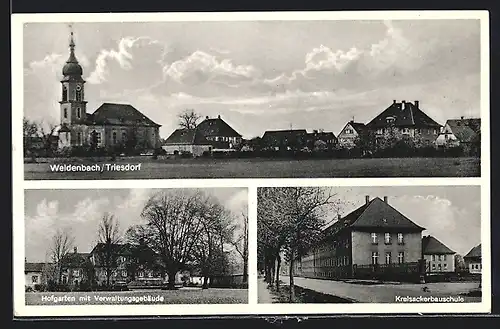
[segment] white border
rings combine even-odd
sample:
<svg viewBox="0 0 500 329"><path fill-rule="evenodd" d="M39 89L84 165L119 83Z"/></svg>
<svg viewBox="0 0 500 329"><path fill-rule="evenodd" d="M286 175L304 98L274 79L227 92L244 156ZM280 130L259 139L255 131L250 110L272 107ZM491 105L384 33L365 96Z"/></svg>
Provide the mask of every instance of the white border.
<svg viewBox="0 0 500 329"><path fill-rule="evenodd" d="M489 11L372 11L368 12L338 11L334 12L244 12L230 13L132 13L116 14L98 13L48 14L15 14L11 16L12 44L12 91L13 111L12 115L13 187L13 281L14 315L44 317L89 316L216 315L257 314L332 314L441 313L486 313L491 311L491 253L490 230L490 179L489 62ZM172 180L52 181L24 181L24 170L22 150L23 84L23 24L30 22L146 22L189 21L315 20L407 20L412 19L479 19L481 23L481 108L482 130L481 178L364 178L320 179L212 179ZM261 186L300 186L404 186L481 185L481 235L483 259L482 303L450 304L360 304L302 304L257 304L256 269L257 230L256 225L256 187ZM31 306L24 305L24 189L144 188L167 187L237 187L249 187L249 304L211 305L145 305L127 305Z"/></svg>

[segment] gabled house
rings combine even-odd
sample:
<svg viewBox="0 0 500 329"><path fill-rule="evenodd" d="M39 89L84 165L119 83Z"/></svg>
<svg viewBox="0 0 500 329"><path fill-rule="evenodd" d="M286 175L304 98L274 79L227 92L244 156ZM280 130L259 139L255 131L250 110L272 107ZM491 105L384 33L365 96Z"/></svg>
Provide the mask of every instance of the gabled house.
<svg viewBox="0 0 500 329"><path fill-rule="evenodd" d="M422 246L424 259L426 260L426 271L431 273L438 272L455 272L455 260L454 256L456 253L445 245L439 240L432 236L429 235L422 238Z"/></svg>
<svg viewBox="0 0 500 329"><path fill-rule="evenodd" d="M242 141L242 136L237 132L219 116L216 118L210 118L207 116L204 121L203 121L197 125L196 129L199 133L205 137L208 142L212 145L212 150L231 150L238 149Z"/></svg>
<svg viewBox="0 0 500 329"><path fill-rule="evenodd" d="M163 144L162 148L166 151L167 154L174 154L190 153L196 157L203 155L205 151L206 152L212 152L212 145L199 130L195 129L177 129L169 136Z"/></svg>
<svg viewBox="0 0 500 329"><path fill-rule="evenodd" d="M418 225L390 205L386 196L383 200L377 197L371 200L366 196L365 203L344 217L339 216L338 220L324 230L322 241L296 262L296 270L298 274L307 277L327 278L356 277L367 275L382 275L387 273L418 276L421 271L421 257L422 253L421 234L424 228Z"/></svg>
<svg viewBox="0 0 500 329"><path fill-rule="evenodd" d="M447 120L445 125L436 140L436 145L439 147L452 147L463 146L467 150L471 150L476 144L480 143L481 127L481 119L470 118L468 119L462 117L459 119L453 119Z"/></svg>
<svg viewBox="0 0 500 329"><path fill-rule="evenodd" d="M425 144L433 144L438 136L441 126L420 109L419 101L414 101L414 103L404 101L398 102L394 99L392 104L368 123L366 126L370 133L375 135L376 142L379 143L384 139L393 138L396 140L406 139Z"/></svg>
<svg viewBox="0 0 500 329"><path fill-rule="evenodd" d="M355 122L351 119L344 127L338 135L338 142L340 147L348 149L354 148L357 144L359 140L366 137L366 127L364 123Z"/></svg>
<svg viewBox="0 0 500 329"><path fill-rule="evenodd" d="M295 150L299 150L306 146L307 146L308 136L308 132L304 129L297 129L295 130L277 130L265 131L265 132L261 140L261 144L263 149L278 151Z"/></svg>
<svg viewBox="0 0 500 329"><path fill-rule="evenodd" d="M481 248L481 244L479 244L471 249L464 257L464 259L465 263L468 268L470 273L475 274L481 274L482 270Z"/></svg>
<svg viewBox="0 0 500 329"><path fill-rule="evenodd" d="M25 276L25 287L33 289L38 285L47 284L47 277L43 272L47 270L47 266L50 266L50 264L42 263L39 262L35 263L25 262L25 266L24 270Z"/></svg>
<svg viewBox="0 0 500 329"><path fill-rule="evenodd" d="M337 145L338 141L336 136L331 132L326 132L319 130L313 130L313 132L307 134L307 147L311 150L330 150Z"/></svg>

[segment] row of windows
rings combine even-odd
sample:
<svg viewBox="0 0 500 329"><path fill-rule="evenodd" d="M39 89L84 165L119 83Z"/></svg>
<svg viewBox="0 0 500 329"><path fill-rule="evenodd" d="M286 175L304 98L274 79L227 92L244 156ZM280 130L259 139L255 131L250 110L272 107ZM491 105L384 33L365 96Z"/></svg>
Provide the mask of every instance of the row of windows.
<svg viewBox="0 0 500 329"><path fill-rule="evenodd" d="M438 134L439 131L436 129L424 129L418 128L413 131L418 134ZM376 131L377 134L385 134L390 132L392 128L381 128ZM401 131L402 134L410 134L410 128L402 128Z"/></svg>
<svg viewBox="0 0 500 329"><path fill-rule="evenodd" d="M384 243L387 244L392 244L392 235L389 233L384 233ZM378 233L371 233L371 238L372 244L378 244L379 239L378 237ZM403 233L397 233L397 243L400 244L404 244L404 237Z"/></svg>
<svg viewBox="0 0 500 329"><path fill-rule="evenodd" d="M446 270L447 268L447 263L442 264L440 263L437 264L437 267L435 263L433 263L432 266L432 270L436 270L436 266L437 268L437 270L440 271L443 269Z"/></svg>
<svg viewBox="0 0 500 329"><path fill-rule="evenodd" d="M471 264L471 268L474 270L480 270L481 268L481 264Z"/></svg>
<svg viewBox="0 0 500 329"><path fill-rule="evenodd" d="M77 86L75 91L74 94L75 97L73 98L77 101L82 101L83 99L83 89L79 86ZM68 91L66 86L63 86L62 91L62 101L64 102L68 101Z"/></svg>
<svg viewBox="0 0 500 329"><path fill-rule="evenodd" d="M447 255L445 254L441 255L432 255L432 261L446 261L447 259Z"/></svg>
<svg viewBox="0 0 500 329"><path fill-rule="evenodd" d="M377 252L372 252L372 257L371 255L372 260L372 264L379 264L379 253ZM391 264L393 263L392 258L392 253L390 252L386 252L385 255L385 264ZM400 265L401 264L405 262L404 260L405 260L404 252L398 252L397 261Z"/></svg>
<svg viewBox="0 0 500 329"><path fill-rule="evenodd" d="M82 114L81 108L79 106L76 110L76 116L79 120L81 118ZM66 120L68 117L68 109L66 108L64 108L63 115Z"/></svg>

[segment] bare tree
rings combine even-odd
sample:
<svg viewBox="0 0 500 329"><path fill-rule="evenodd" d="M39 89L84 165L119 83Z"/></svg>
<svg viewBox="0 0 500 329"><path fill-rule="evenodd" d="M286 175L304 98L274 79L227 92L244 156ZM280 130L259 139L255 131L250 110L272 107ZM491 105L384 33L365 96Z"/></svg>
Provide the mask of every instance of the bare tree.
<svg viewBox="0 0 500 329"><path fill-rule="evenodd" d="M73 246L74 242L74 237L66 230L62 230L58 229L54 235L52 239L52 244L50 250L50 254L52 261L56 267L57 277L57 283L60 284L64 265L64 261L66 256L70 251Z"/></svg>
<svg viewBox="0 0 500 329"><path fill-rule="evenodd" d="M23 116L23 140L24 154L31 156L34 161L35 157L35 153L37 149L39 150L44 149L49 155L53 148L53 137L54 133L57 128L57 125L49 123L47 124L42 121L40 122L30 120Z"/></svg>
<svg viewBox="0 0 500 329"><path fill-rule="evenodd" d="M184 129L195 129L199 120L201 117L194 110L190 109L188 109L178 115L179 122L179 126Z"/></svg>
<svg viewBox="0 0 500 329"><path fill-rule="evenodd" d="M109 287L111 277L118 264L117 263L119 255L121 239L118 222L112 214L105 213L101 219L98 230L98 245L99 247L97 255L100 261L100 265L104 267L106 274L106 283Z"/></svg>
<svg viewBox="0 0 500 329"><path fill-rule="evenodd" d="M150 232L149 243L151 248L159 254L168 274L168 288L173 289L175 285L175 277L178 271L183 269L192 256L192 253L196 244L199 240L203 229L201 215L204 207L203 203L205 199L203 194L199 191L178 190L171 189L163 191L157 192L149 198L143 210L141 215L147 222L148 231Z"/></svg>
<svg viewBox="0 0 500 329"><path fill-rule="evenodd" d="M246 283L248 278L247 279L248 273L248 212L246 209L241 213L243 221L241 227L237 226L236 229L237 230L236 237L230 241L230 242L241 257L243 261L243 282Z"/></svg>

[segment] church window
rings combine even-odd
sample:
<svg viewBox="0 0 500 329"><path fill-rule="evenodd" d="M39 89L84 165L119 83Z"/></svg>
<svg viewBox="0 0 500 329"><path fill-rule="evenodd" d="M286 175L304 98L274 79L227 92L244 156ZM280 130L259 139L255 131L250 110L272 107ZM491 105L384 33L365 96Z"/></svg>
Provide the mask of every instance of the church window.
<svg viewBox="0 0 500 329"><path fill-rule="evenodd" d="M68 95L67 91L67 87L65 86L63 86L62 91L62 100L63 102L67 101Z"/></svg>
<svg viewBox="0 0 500 329"><path fill-rule="evenodd" d="M82 134L83 133L79 132L77 134L77 144L80 145L82 144Z"/></svg>
<svg viewBox="0 0 500 329"><path fill-rule="evenodd" d="M68 115L67 108L64 108L64 114L63 114L65 119L67 119Z"/></svg>
<svg viewBox="0 0 500 329"><path fill-rule="evenodd" d="M82 89L80 85L77 85L76 88L76 101L82 101Z"/></svg>
<svg viewBox="0 0 500 329"><path fill-rule="evenodd" d="M127 139L127 133L128 132L124 131L122 133L122 142L123 142L125 143Z"/></svg>
<svg viewBox="0 0 500 329"><path fill-rule="evenodd" d="M113 144L116 144L117 142L117 135L116 131L113 131L112 136Z"/></svg>
<svg viewBox="0 0 500 329"><path fill-rule="evenodd" d="M102 141L101 138L101 134L102 133L98 132L96 134L96 140L98 145L100 145Z"/></svg>
<svg viewBox="0 0 500 329"><path fill-rule="evenodd" d="M77 110L77 118L80 119L81 117L81 108L79 107L75 110Z"/></svg>

